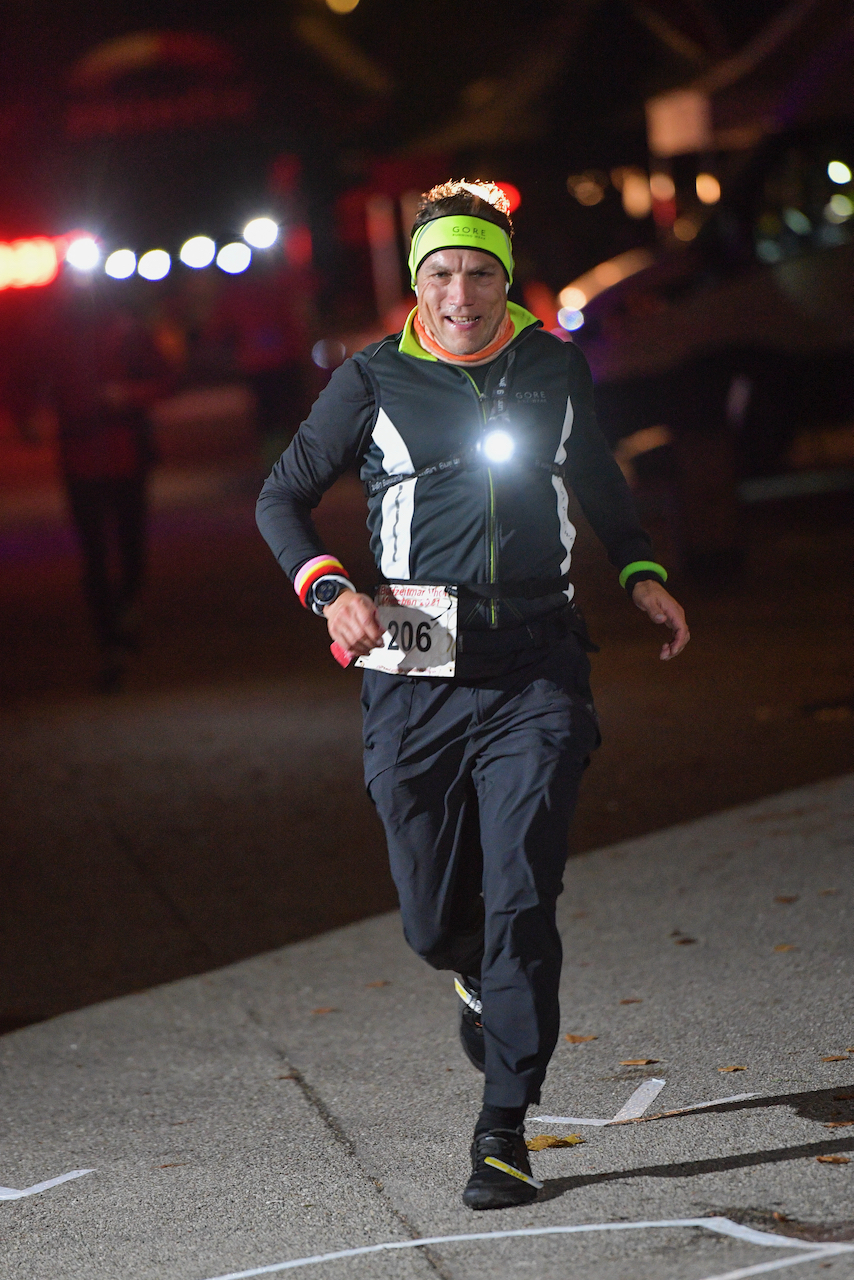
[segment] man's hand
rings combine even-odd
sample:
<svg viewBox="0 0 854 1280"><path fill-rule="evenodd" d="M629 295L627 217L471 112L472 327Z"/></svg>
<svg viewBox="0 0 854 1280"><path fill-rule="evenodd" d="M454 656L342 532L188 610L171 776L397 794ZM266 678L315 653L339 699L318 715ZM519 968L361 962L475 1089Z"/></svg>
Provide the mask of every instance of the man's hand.
<svg viewBox="0 0 854 1280"><path fill-rule="evenodd" d="M370 597L347 589L323 610L331 639L344 649L357 656L366 655L374 648L381 647L383 632L376 607Z"/></svg>
<svg viewBox="0 0 854 1280"><path fill-rule="evenodd" d="M682 651L690 638L683 609L658 581L644 580L635 585L632 591L633 602L656 624L666 624L673 633L673 639L663 645L660 654L661 660L668 660Z"/></svg>

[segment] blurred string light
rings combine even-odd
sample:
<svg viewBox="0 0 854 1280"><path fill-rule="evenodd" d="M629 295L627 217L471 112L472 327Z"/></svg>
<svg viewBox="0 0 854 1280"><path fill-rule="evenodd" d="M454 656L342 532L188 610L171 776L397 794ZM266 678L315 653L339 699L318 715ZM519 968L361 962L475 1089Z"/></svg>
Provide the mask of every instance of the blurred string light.
<svg viewBox="0 0 854 1280"><path fill-rule="evenodd" d="M243 238L252 247L262 249L272 246L278 237L279 233L279 226L274 220L268 217L258 217L248 222L243 231Z"/></svg>
<svg viewBox="0 0 854 1280"><path fill-rule="evenodd" d="M24 288L48 285L55 279L58 271L60 257L66 246L63 237L55 241L47 237L35 237L8 242L0 242L0 290L11 288Z"/></svg>
<svg viewBox="0 0 854 1280"><path fill-rule="evenodd" d="M838 185L844 185L850 183L852 179L852 169L842 161L834 160L827 165L827 173L832 182Z"/></svg>
<svg viewBox="0 0 854 1280"><path fill-rule="evenodd" d="M83 272L90 272L98 265L101 255L98 246L93 238L86 236L81 236L71 240L66 250L65 260L73 269Z"/></svg>
<svg viewBox="0 0 854 1280"><path fill-rule="evenodd" d="M593 170L571 175L567 179L567 189L581 205L589 207L598 204L604 199L607 179L603 173Z"/></svg>
<svg viewBox="0 0 854 1280"><path fill-rule="evenodd" d="M697 174L695 184L697 196L701 203L709 205L717 203L721 196L721 188L718 179L712 174L704 172Z"/></svg>
<svg viewBox="0 0 854 1280"><path fill-rule="evenodd" d="M506 182L498 182L497 185L507 198L509 206L509 212L512 214L520 206L522 199L519 189L513 184Z"/></svg>
<svg viewBox="0 0 854 1280"><path fill-rule="evenodd" d="M312 346L311 356L315 365L323 369L335 369L346 359L346 348L340 340L332 339L321 339Z"/></svg>
<svg viewBox="0 0 854 1280"><path fill-rule="evenodd" d="M558 322L561 327L569 332L573 332L581 328L584 324L584 318L582 310L565 307L561 307L558 311L557 316Z"/></svg>
<svg viewBox="0 0 854 1280"><path fill-rule="evenodd" d="M359 0L326 0L327 7L333 12L339 14L347 14L353 11L358 6Z"/></svg>
<svg viewBox="0 0 854 1280"><path fill-rule="evenodd" d="M838 225L848 220L854 213L854 202L847 196L841 193L836 193L831 198L824 210L824 219L832 224Z"/></svg>
<svg viewBox="0 0 854 1280"><path fill-rule="evenodd" d="M115 279L126 279L133 275L137 266L137 259L133 251L125 248L114 251L107 258L104 265L104 270L107 275Z"/></svg>
<svg viewBox="0 0 854 1280"><path fill-rule="evenodd" d="M797 209L791 208L785 208L782 215L783 220L787 227L797 235L808 235L812 230L812 224L807 216Z"/></svg>
<svg viewBox="0 0 854 1280"><path fill-rule="evenodd" d="M179 257L182 263L194 269L201 269L207 267L213 261L216 250L215 242L207 236L199 235L188 239L181 248Z"/></svg>
<svg viewBox="0 0 854 1280"><path fill-rule="evenodd" d="M673 224L673 233L676 238L682 242L688 243L695 238L699 229L698 224L692 219L685 216L677 218Z"/></svg>
<svg viewBox="0 0 854 1280"><path fill-rule="evenodd" d="M767 264L773 264L781 261L783 255L780 246L773 240L766 238L762 238L757 241L756 248L757 257L763 262Z"/></svg>
<svg viewBox="0 0 854 1280"><path fill-rule="evenodd" d="M170 255L162 249L155 249L147 252L141 256L137 265L137 273L148 281L158 281L164 278L169 272L171 265Z"/></svg>
<svg viewBox="0 0 854 1280"><path fill-rule="evenodd" d="M651 175L650 180L650 191L653 200L660 202L666 202L674 199L675 195L675 185L673 179L669 174L662 172L656 172Z"/></svg>
<svg viewBox="0 0 854 1280"><path fill-rule="evenodd" d="M634 167L624 167L612 170L611 179L615 187L620 191L624 211L630 218L639 219L649 216L652 206L652 200L648 175L641 169Z"/></svg>
<svg viewBox="0 0 854 1280"><path fill-rule="evenodd" d="M246 243L239 242L232 242L222 247L216 257L216 264L220 269L229 274L238 274L246 270L250 264L252 255L251 250Z"/></svg>
<svg viewBox="0 0 854 1280"><path fill-rule="evenodd" d="M562 309L569 311L577 311L584 307L588 300L588 296L582 289L575 286L568 286L559 293L559 299Z"/></svg>

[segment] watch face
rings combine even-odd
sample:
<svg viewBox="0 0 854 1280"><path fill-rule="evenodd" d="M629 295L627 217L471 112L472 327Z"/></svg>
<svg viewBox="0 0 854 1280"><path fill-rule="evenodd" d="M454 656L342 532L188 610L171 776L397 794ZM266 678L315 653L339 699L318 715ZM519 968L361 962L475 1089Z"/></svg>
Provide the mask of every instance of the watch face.
<svg viewBox="0 0 854 1280"><path fill-rule="evenodd" d="M314 586L313 590L315 599L318 604L325 605L334 601L343 589L339 583L332 581L321 581Z"/></svg>

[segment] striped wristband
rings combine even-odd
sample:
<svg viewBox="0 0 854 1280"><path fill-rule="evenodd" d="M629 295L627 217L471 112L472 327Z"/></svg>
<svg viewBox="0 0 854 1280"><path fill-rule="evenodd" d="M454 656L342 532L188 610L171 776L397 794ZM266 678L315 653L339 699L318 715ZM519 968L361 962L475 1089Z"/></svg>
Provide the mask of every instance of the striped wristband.
<svg viewBox="0 0 854 1280"><path fill-rule="evenodd" d="M660 578L662 582L666 582L668 577L666 570L660 565L654 562L648 561L637 561L629 564L622 570L619 576L619 583L621 587L625 587L629 578L636 573L641 572L648 572L653 573Z"/></svg>
<svg viewBox="0 0 854 1280"><path fill-rule="evenodd" d="M293 582L294 588L302 604L306 608L310 607L308 598L311 588L321 577L341 575L349 580L345 569L338 559L329 555L320 555L309 560L303 564L295 576Z"/></svg>

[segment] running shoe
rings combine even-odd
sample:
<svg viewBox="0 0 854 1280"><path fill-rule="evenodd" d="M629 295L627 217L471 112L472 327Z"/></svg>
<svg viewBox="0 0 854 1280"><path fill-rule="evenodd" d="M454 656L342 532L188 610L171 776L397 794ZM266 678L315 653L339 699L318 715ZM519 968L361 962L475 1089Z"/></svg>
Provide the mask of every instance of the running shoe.
<svg viewBox="0 0 854 1280"><path fill-rule="evenodd" d="M531 1203L544 1184L533 1178L524 1137L524 1127L513 1130L495 1129L476 1134L471 1147L472 1173L462 1196L464 1203L473 1210L496 1209Z"/></svg>

